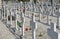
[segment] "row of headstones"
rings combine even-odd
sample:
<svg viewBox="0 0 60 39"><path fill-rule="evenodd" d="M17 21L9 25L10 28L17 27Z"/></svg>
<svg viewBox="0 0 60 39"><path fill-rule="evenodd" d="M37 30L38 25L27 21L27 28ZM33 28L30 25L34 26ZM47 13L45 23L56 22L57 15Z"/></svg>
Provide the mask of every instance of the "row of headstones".
<svg viewBox="0 0 60 39"><path fill-rule="evenodd" d="M50 29L46 29L49 31L47 31L48 35L50 38L51 39L60 39L60 33L58 32L57 31L56 27L56 23L51 22L51 26Z"/></svg>
<svg viewBox="0 0 60 39"><path fill-rule="evenodd" d="M37 29L37 24L35 20L35 14L32 14L32 20L30 21L30 24L32 26L32 39L36 39L36 29ZM48 25L51 25L52 27L51 28L52 30L56 30L56 27L55 27L57 25L53 26L50 21L50 16L49 16L49 13L47 13L47 23L48 23ZM41 13L40 13L40 18L39 18L41 22ZM52 35L51 39L54 38L53 35ZM57 33L56 31L57 35L59 35L59 33ZM55 37L58 38L59 36ZM54 32L51 32L51 33L54 33ZM50 34L47 34L50 35ZM58 16L59 16L59 15ZM59 19L59 18L58 19ZM58 21L59 21L59 20ZM49 32L48 32L49 33ZM54 35L55 35L55 34Z"/></svg>
<svg viewBox="0 0 60 39"><path fill-rule="evenodd" d="M36 28L35 30L36 26L35 20L35 16L36 15L32 14L32 20L31 21L32 25L31 23L32 29L32 39L35 39L35 36L36 32L35 34ZM25 14L23 13L21 13L22 21L22 35L23 37L22 38L24 39L24 32L25 20ZM11 18L10 16L11 20L10 18L11 25L12 27L12 11L11 10L9 11L7 7L7 26L8 24L8 15L11 11ZM18 30L17 25L17 9L15 15L16 13L16 30ZM4 14L5 16L5 13ZM4 16L4 18L5 18L5 17Z"/></svg>
<svg viewBox="0 0 60 39"><path fill-rule="evenodd" d="M8 17L10 13L10 26L11 24L10 28L13 24L12 23L12 17L13 11L12 13L12 8L9 10L8 6L7 9L4 5L4 12L2 10L2 15L0 16L2 16L1 20L5 19L4 20L6 19L7 21L7 26L9 26L8 23ZM17 14L18 12L16 7L15 9L15 16L16 14L15 26L16 30L15 28L15 33L18 29L18 25L17 24L18 18L17 20L18 16ZM22 12L21 16L22 20L22 37L24 34L24 21L25 23L24 18L24 14ZM7 16L5 17L6 14L5 9L7 12ZM4 14L4 17L3 15Z"/></svg>
<svg viewBox="0 0 60 39"><path fill-rule="evenodd" d="M47 34L48 32L48 37L49 35L51 39L60 39L60 33L57 32L56 27L56 23L50 22L50 27L52 28L48 29ZM37 23L36 23L34 14L32 14L32 21L31 19L30 24L32 27L32 39L36 39L36 35Z"/></svg>
<svg viewBox="0 0 60 39"><path fill-rule="evenodd" d="M32 34L33 32L32 37L34 39L36 39L35 36L36 33L35 33L37 26L35 25L37 25L35 21L35 16L36 15L32 14L31 27L32 25ZM22 26L23 37L24 35L24 30L25 18L23 12L22 15L22 24L23 28ZM16 30L18 30L17 27L17 19L16 22ZM7 8L7 13L9 13L8 9ZM11 19L11 25L12 23L12 17ZM16 20L17 18L17 14L16 15ZM15 12L17 13L17 11ZM49 21L49 19L47 20ZM47 22L49 23L51 22ZM5 14L5 13L4 12L4 14ZM8 16L7 17L8 19ZM48 16L48 18L49 18L49 17ZM41 19L41 18L40 17L40 19ZM8 23L8 20L7 21ZM54 27L54 29L55 29L55 28Z"/></svg>
<svg viewBox="0 0 60 39"><path fill-rule="evenodd" d="M22 35L23 37L22 38L24 39L24 31L25 29L24 29L24 26L25 26L25 14L24 13L21 13L21 17L22 19L21 20L22 20L22 24L21 24L22 25ZM11 15L10 15L10 23L12 27L12 15L13 13L12 13L12 9L9 10L9 8L7 8L7 25L8 25L8 16L10 12ZM18 17L17 17L17 9L16 9L16 13L15 14L16 14L16 30L18 30L18 28L17 28L17 19ZM35 30L33 29L35 25L35 22L32 22L34 25L32 25L33 27L32 27L32 30L33 30L32 33L35 33ZM4 16L2 16L2 19L4 19L5 18L5 11L4 12L3 14L4 14ZM35 19L34 16L32 16L32 21L34 21ZM5 7L4 7L4 10L5 10ZM35 35L33 36L34 37ZM34 31L34 32L33 31Z"/></svg>
<svg viewBox="0 0 60 39"><path fill-rule="evenodd" d="M50 24L51 28L47 30L49 31L47 32L51 39L60 39L60 33L57 33L56 28L56 23L50 22ZM30 24L32 27L32 39L36 39L36 35L37 23L36 23L34 14L32 14L32 21L31 19Z"/></svg>
<svg viewBox="0 0 60 39"><path fill-rule="evenodd" d="M59 25L59 17L60 15L59 14L60 14L60 12L58 13L58 15L57 15L58 17L57 17L57 21L58 22L56 26L56 23L54 24L54 23L51 23L51 21L50 21L50 16L49 16L49 13L47 14L47 23L48 23L48 25L51 25L51 29L50 30L48 30L48 34L51 37L51 39L60 39L59 37L60 35L59 35L60 33L55 32L56 31L56 28L58 24L58 28L60 25ZM33 34L32 34L32 39L36 39L35 35L36 36L36 28L37 28L37 23L35 22L35 17L34 16L32 16L32 19L30 23L32 27L32 32ZM41 13L40 13L40 17L41 17ZM41 21L41 18L40 18L40 21ZM59 10L60 11L60 10Z"/></svg>

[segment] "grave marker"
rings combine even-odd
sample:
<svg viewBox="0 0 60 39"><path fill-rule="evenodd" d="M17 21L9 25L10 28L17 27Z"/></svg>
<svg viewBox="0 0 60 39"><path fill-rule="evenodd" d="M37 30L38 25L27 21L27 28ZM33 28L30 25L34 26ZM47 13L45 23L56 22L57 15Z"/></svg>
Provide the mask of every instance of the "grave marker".
<svg viewBox="0 0 60 39"><path fill-rule="evenodd" d="M6 7L5 5L4 7L4 18L5 20L5 15L6 11L5 13Z"/></svg>
<svg viewBox="0 0 60 39"><path fill-rule="evenodd" d="M57 26L60 30L60 8L59 11L57 14Z"/></svg>
<svg viewBox="0 0 60 39"><path fill-rule="evenodd" d="M32 39L36 39L36 35L37 23L35 22L35 18L32 13L32 20L30 22L30 26L32 26Z"/></svg>
<svg viewBox="0 0 60 39"><path fill-rule="evenodd" d="M10 10L10 21L12 27L12 7Z"/></svg>
<svg viewBox="0 0 60 39"><path fill-rule="evenodd" d="M47 10L47 24L50 25L50 14Z"/></svg>
<svg viewBox="0 0 60 39"><path fill-rule="evenodd" d="M7 7L7 25L8 23L8 15L9 11Z"/></svg>
<svg viewBox="0 0 60 39"><path fill-rule="evenodd" d="M24 33L25 27L24 29L25 24L25 20L24 13L22 13L22 33L23 39L24 39Z"/></svg>
<svg viewBox="0 0 60 39"><path fill-rule="evenodd" d="M17 19L18 19L17 12L17 8L16 10L16 14L15 12L16 16L16 30L18 30Z"/></svg>
<svg viewBox="0 0 60 39"><path fill-rule="evenodd" d="M59 39L58 36L59 38L59 33L56 32L56 23L52 23L51 21L51 27L52 28L48 29L48 37L49 35L51 39Z"/></svg>

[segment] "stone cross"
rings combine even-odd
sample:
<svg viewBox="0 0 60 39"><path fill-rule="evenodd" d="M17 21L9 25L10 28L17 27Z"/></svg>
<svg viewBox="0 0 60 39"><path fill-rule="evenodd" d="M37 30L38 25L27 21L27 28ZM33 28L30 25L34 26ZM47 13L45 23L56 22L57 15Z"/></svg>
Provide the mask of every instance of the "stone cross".
<svg viewBox="0 0 60 39"><path fill-rule="evenodd" d="M32 15L32 20L30 22L30 26L32 26L32 39L36 39L36 35L37 23L36 24L35 19Z"/></svg>
<svg viewBox="0 0 60 39"><path fill-rule="evenodd" d="M22 33L23 39L24 39L24 32L25 20L25 16L23 12L22 14Z"/></svg>

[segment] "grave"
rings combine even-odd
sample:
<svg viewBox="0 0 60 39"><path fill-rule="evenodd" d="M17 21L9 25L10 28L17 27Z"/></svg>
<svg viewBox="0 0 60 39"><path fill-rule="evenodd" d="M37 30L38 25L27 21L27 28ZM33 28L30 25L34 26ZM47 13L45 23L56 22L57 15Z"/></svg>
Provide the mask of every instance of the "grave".
<svg viewBox="0 0 60 39"><path fill-rule="evenodd" d="M52 23L51 21L51 27L52 28L48 29L47 33L48 31L48 36L52 39L60 39L60 33L56 32L56 23Z"/></svg>
<svg viewBox="0 0 60 39"><path fill-rule="evenodd" d="M32 20L30 22L30 26L32 26L32 39L36 39L36 34L37 24L35 20L35 17L33 17L34 15L32 13Z"/></svg>

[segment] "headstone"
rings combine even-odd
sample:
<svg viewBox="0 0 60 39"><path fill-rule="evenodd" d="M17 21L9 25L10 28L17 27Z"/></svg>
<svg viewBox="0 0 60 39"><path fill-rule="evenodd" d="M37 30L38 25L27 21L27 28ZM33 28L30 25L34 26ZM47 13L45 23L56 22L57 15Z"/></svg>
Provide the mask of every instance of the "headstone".
<svg viewBox="0 0 60 39"><path fill-rule="evenodd" d="M24 32L25 20L24 13L22 13L22 36L24 37ZM25 38L23 38L23 39L24 39Z"/></svg>
<svg viewBox="0 0 60 39"><path fill-rule="evenodd" d="M2 7L2 0L0 0L0 10Z"/></svg>
<svg viewBox="0 0 60 39"><path fill-rule="evenodd" d="M42 16L41 12L41 8L38 10L40 10L39 13L39 20L41 23L41 16Z"/></svg>
<svg viewBox="0 0 60 39"><path fill-rule="evenodd" d="M36 39L36 35L37 23L36 23L32 21L30 21L30 26L32 26L32 39Z"/></svg>
<svg viewBox="0 0 60 39"><path fill-rule="evenodd" d="M54 13L54 0L51 0L52 10L51 16L52 15L53 17Z"/></svg>
<svg viewBox="0 0 60 39"><path fill-rule="evenodd" d="M58 39L60 39L60 33L58 33Z"/></svg>
<svg viewBox="0 0 60 39"><path fill-rule="evenodd" d="M17 9L15 15L16 13L16 30L18 30L17 21L18 18L17 13Z"/></svg>
<svg viewBox="0 0 60 39"><path fill-rule="evenodd" d="M36 35L37 23L33 20L35 20L32 15L32 20L30 22L30 26L32 26L32 39L36 39Z"/></svg>
<svg viewBox="0 0 60 39"><path fill-rule="evenodd" d="M59 11L57 14L57 26L60 30L60 8Z"/></svg>
<svg viewBox="0 0 60 39"><path fill-rule="evenodd" d="M5 18L5 14L6 12L5 11L6 9L4 5L4 20Z"/></svg>
<svg viewBox="0 0 60 39"><path fill-rule="evenodd" d="M56 23L51 23L51 27L52 28L48 29L48 36L52 39L59 39L58 36L59 38L59 33L56 32Z"/></svg>
<svg viewBox="0 0 60 39"><path fill-rule="evenodd" d="M54 31L56 31L56 23L52 23L51 21L51 29Z"/></svg>
<svg viewBox="0 0 60 39"><path fill-rule="evenodd" d="M8 15L9 11L7 7L7 25L8 23Z"/></svg>
<svg viewBox="0 0 60 39"><path fill-rule="evenodd" d="M1 14L2 12L2 21L3 19L3 8Z"/></svg>
<svg viewBox="0 0 60 39"><path fill-rule="evenodd" d="M47 24L50 25L50 15L48 14L50 14L47 10Z"/></svg>
<svg viewBox="0 0 60 39"><path fill-rule="evenodd" d="M12 9L10 9L10 21L12 27Z"/></svg>

